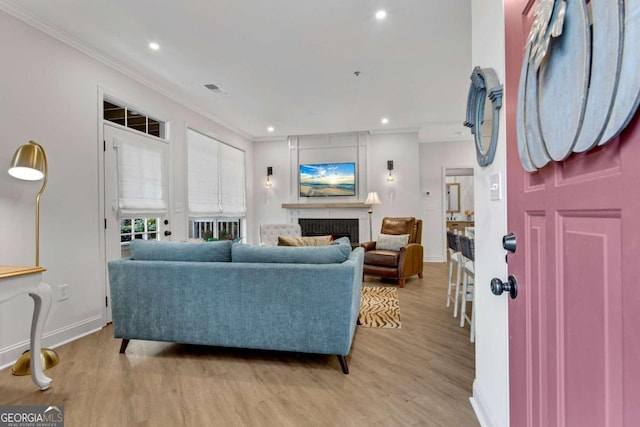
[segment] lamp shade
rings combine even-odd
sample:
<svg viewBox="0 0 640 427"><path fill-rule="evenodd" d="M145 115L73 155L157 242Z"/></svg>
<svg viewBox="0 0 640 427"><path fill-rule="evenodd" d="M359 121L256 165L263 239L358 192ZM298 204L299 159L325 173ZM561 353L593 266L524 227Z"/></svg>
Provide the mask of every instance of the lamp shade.
<svg viewBox="0 0 640 427"><path fill-rule="evenodd" d="M382 204L378 196L377 192L369 192L368 195L367 200L366 198L365 204L370 205Z"/></svg>
<svg viewBox="0 0 640 427"><path fill-rule="evenodd" d="M28 144L22 145L17 149L9 166L8 173L12 176L21 180L36 181L44 178L46 170L46 161L44 151L39 145L32 141Z"/></svg>

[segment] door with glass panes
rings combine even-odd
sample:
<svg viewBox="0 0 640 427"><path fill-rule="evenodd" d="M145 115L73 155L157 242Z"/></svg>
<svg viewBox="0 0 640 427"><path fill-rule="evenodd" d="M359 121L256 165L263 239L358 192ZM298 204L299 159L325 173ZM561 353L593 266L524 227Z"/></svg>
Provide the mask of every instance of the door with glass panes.
<svg viewBox="0 0 640 427"><path fill-rule="evenodd" d="M130 255L129 245L134 240L170 240L168 178L168 142L160 138L150 136L116 125L104 122L104 137L105 233L105 262ZM107 322L111 321L111 310L107 305ZM109 301L110 295L107 279L106 294Z"/></svg>

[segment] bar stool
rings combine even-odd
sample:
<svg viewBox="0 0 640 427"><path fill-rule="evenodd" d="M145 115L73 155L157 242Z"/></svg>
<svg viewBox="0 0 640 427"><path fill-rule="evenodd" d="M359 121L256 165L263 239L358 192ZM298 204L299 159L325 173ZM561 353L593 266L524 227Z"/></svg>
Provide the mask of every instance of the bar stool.
<svg viewBox="0 0 640 427"><path fill-rule="evenodd" d="M459 293L460 282L462 267L462 255L459 247L458 236L451 231L447 231L447 238L449 257L449 273L446 306L449 307L452 300L454 303L454 317L456 317L458 310L458 300L457 296ZM452 294L453 282L453 276L454 262L456 265L456 270L455 293Z"/></svg>
<svg viewBox="0 0 640 427"><path fill-rule="evenodd" d="M460 294L461 304L461 311L460 326L464 327L466 320L470 326L470 341L475 342L475 306L474 301L475 297L474 292L474 284L469 283L470 279L474 279L474 263L475 255L474 240L464 236L459 236L463 268L463 283L462 290ZM466 312L466 303L471 302L471 315L469 316Z"/></svg>

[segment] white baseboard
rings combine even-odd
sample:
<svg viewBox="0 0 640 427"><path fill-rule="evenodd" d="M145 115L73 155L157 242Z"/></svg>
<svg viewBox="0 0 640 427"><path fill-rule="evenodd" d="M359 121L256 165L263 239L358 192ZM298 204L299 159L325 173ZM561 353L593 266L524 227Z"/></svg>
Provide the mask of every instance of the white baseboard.
<svg viewBox="0 0 640 427"><path fill-rule="evenodd" d="M48 348L55 348L67 343L73 341L102 329L106 324L102 315L98 315L84 320L44 334L42 340L42 346ZM0 349L0 370L13 365L23 352L29 349L29 341L26 340L10 346Z"/></svg>
<svg viewBox="0 0 640 427"><path fill-rule="evenodd" d="M428 256L424 257L423 262L439 263L445 262L448 261L441 256L435 256L431 255L433 256Z"/></svg>
<svg viewBox="0 0 640 427"><path fill-rule="evenodd" d="M471 404L477 417L478 421L482 427L496 427L499 425L491 418L489 411L487 411L486 400L482 395L479 388L476 380L474 380L473 387L473 396L469 398Z"/></svg>

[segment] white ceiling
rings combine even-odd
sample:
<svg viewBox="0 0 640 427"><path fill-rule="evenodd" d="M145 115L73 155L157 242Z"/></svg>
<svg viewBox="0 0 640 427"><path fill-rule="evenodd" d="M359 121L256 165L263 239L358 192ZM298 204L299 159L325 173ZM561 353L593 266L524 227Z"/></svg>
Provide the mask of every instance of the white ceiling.
<svg viewBox="0 0 640 427"><path fill-rule="evenodd" d="M120 68L164 93L253 139L266 139L278 136L367 130L378 132L406 129L420 129L421 140L454 140L469 136L463 125L471 69L471 0L185 0L179 1L127 0L0 0L0 8ZM214 82L230 96L214 94L202 85ZM374 14L378 9L386 9L386 20L376 21ZM160 43L160 50L152 51L147 46L152 41ZM388 125L381 124L381 117L389 117ZM275 126L275 132L267 133L267 126Z"/></svg>

